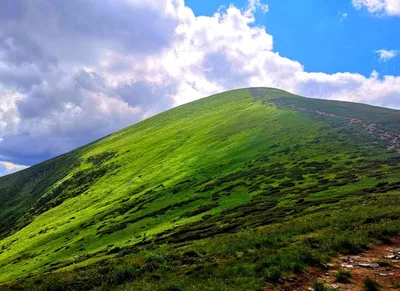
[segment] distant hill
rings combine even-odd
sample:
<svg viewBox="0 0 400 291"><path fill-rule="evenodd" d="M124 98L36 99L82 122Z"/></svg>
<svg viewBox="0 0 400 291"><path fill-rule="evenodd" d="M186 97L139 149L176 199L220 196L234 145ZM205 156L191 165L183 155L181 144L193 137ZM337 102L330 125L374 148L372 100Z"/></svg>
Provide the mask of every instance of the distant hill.
<svg viewBox="0 0 400 291"><path fill-rule="evenodd" d="M281 90L266 88L252 88L225 92L172 109L63 155L0 179L0 283L0 289L15 288L30 290L90 290L94 288L111 288L98 290L253 290L282 283L290 274L300 272L309 266L321 266L337 253L357 253L373 241L386 241L400 232L400 111L353 103L304 98Z"/></svg>

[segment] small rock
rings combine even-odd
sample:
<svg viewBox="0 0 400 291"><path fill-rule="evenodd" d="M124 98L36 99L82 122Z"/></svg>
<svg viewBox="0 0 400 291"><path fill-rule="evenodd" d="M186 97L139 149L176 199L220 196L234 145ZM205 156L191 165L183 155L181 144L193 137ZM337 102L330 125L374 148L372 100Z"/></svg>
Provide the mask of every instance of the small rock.
<svg viewBox="0 0 400 291"><path fill-rule="evenodd" d="M394 259L395 257L395 255L386 255L388 256L384 256L384 258L389 259Z"/></svg>
<svg viewBox="0 0 400 291"><path fill-rule="evenodd" d="M354 266L352 265L346 265L345 268L354 268Z"/></svg>
<svg viewBox="0 0 400 291"><path fill-rule="evenodd" d="M375 263L369 264L371 263L360 263L358 264L360 267L369 268L375 268L379 267L379 265Z"/></svg>
<svg viewBox="0 0 400 291"><path fill-rule="evenodd" d="M348 264L343 264L342 267L345 268L352 268L355 266Z"/></svg>
<svg viewBox="0 0 400 291"><path fill-rule="evenodd" d="M379 273L379 275L383 277L387 277L389 275L384 273Z"/></svg>

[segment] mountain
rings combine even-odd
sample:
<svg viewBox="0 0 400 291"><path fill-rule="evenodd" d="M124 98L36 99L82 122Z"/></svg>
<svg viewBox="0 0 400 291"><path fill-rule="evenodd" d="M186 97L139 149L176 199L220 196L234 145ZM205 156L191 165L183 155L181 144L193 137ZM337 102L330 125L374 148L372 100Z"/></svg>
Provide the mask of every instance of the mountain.
<svg viewBox="0 0 400 291"><path fill-rule="evenodd" d="M63 155L0 179L0 288L28 290L122 290L254 290L280 283L291 274L301 272L310 266L321 266L337 253L357 253L373 241L386 241L400 232L400 111L353 103L304 98L281 90L266 88L251 88L227 92L206 98L172 109Z"/></svg>

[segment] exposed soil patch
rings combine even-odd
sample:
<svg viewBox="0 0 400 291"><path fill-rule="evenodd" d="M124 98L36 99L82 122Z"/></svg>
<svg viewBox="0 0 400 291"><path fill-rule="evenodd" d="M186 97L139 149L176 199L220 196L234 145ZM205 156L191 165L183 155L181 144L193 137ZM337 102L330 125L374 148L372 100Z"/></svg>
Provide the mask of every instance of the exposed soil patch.
<svg viewBox="0 0 400 291"><path fill-rule="evenodd" d="M302 274L291 277L281 282L281 285L277 286L264 288L264 291L281 290L314 290L312 287L315 282L323 282L326 286L332 290L351 291L365 291L364 280L368 277L380 284L383 290L393 291L400 290L400 238L394 238L391 244L385 244L371 245L368 251L361 254L348 256L342 255L333 259L327 266L326 270L311 268ZM337 282L337 275L339 271L346 273L350 273L350 281L347 283L341 283Z"/></svg>

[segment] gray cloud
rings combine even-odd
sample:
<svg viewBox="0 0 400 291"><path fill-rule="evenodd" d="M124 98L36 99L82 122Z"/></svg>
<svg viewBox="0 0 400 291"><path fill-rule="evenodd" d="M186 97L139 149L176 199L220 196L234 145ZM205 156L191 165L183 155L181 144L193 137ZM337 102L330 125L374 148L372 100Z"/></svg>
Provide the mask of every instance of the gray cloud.
<svg viewBox="0 0 400 291"><path fill-rule="evenodd" d="M19 1L17 0L15 1L1 1L0 4L0 18L3 19L21 19L24 10L23 1Z"/></svg>
<svg viewBox="0 0 400 291"><path fill-rule="evenodd" d="M106 90L105 80L103 76L100 75L95 72L88 72L84 70L80 70L79 72L75 74L74 79L76 83L76 87L79 88L94 92L101 92Z"/></svg>
<svg viewBox="0 0 400 291"><path fill-rule="evenodd" d="M155 112L159 112L164 109L172 107L173 103L171 97L176 93L177 89L175 84L171 84L167 83L158 85L151 84L144 81L139 81L129 84L127 84L118 88L118 93L121 98L127 102L130 106L137 107L150 110Z"/></svg>
<svg viewBox="0 0 400 291"><path fill-rule="evenodd" d="M141 80L143 64L135 72L135 59L157 55L169 48L176 38L175 29L179 23L175 15L165 12L170 1L158 1L158 5L149 5L149 1L127 1L96 0L78 1L15 0L0 2L0 94L0 151L5 160L28 165L57 155L117 130L150 115L172 106L171 94L175 92L174 85ZM130 58L127 63L125 57Z"/></svg>
<svg viewBox="0 0 400 291"><path fill-rule="evenodd" d="M107 39L108 45L113 48L122 49L126 52L131 53L153 53L170 45L174 39L174 30L178 23L160 14L157 7L144 2L136 4L131 1L115 1L111 0L105 1L87 0L89 1L73 0L68 1L50 1L47 8L53 15L57 15L57 22L60 26L60 29L68 34L86 38L102 40Z"/></svg>
<svg viewBox="0 0 400 291"><path fill-rule="evenodd" d="M90 63L96 64L101 53L107 50L131 54L151 54L156 53L170 46L175 38L175 29L178 24L177 20L159 11L165 6L166 1L162 1L157 5L149 5L148 1L110 0L89 0L85 1L77 0L64 1L58 0L53 1L41 0L15 0L8 3L4 9L11 12L0 15L0 23L8 35L14 37L18 35L20 39L29 37L47 53L51 53L61 61ZM35 53L30 45L30 55Z"/></svg>
<svg viewBox="0 0 400 291"><path fill-rule="evenodd" d="M56 64L55 59L45 54L38 45L28 37L6 34L0 32L0 79L2 84L24 92L28 91L32 86L40 84L42 81L42 74L50 71Z"/></svg>
<svg viewBox="0 0 400 291"><path fill-rule="evenodd" d="M33 63L38 66L44 69L44 67L48 65L48 63L54 63L55 59L50 56L46 55L39 45L32 40L26 35L10 34L8 35L4 34L0 39L0 50L3 56L2 60L5 64L17 66L21 66L25 64Z"/></svg>

